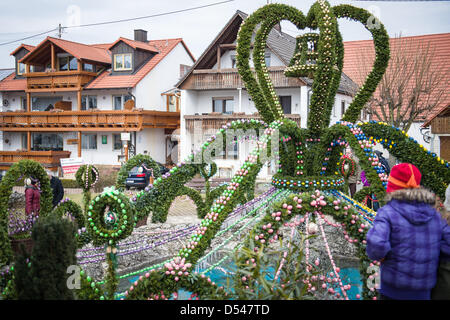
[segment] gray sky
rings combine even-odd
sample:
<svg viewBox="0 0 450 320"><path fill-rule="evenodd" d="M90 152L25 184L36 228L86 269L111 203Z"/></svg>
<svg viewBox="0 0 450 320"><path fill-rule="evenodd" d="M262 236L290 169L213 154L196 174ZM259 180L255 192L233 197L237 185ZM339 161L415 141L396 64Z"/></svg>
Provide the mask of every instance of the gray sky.
<svg viewBox="0 0 450 320"><path fill-rule="evenodd" d="M92 23L151 15L210 4L221 0L88 0L36 0L10 1L2 0L0 4L0 43L6 42L22 38L57 27L60 22L63 26ZM67 29L63 35L63 39L86 43L111 43L121 36L133 39L133 30L139 28L147 30L149 39L182 38L197 59L238 9L249 14L266 4L268 0L237 0L224 4L192 11L147 19L101 26ZM450 1L396 2L370 1L348 1L330 1L331 5L347 3L355 6L374 10L375 15L379 16L391 37L402 32L402 35L417 35L450 32ZM45 39L46 35L6 45L0 47L0 68L10 68L14 66L14 59L9 54L22 43L35 45ZM359 24L340 19L340 29L345 41L370 39L370 34ZM271 2L288 4L296 7L306 15L314 0L279 0ZM283 30L293 35L297 35L296 26L286 22L282 24ZM48 35L56 36L55 31Z"/></svg>

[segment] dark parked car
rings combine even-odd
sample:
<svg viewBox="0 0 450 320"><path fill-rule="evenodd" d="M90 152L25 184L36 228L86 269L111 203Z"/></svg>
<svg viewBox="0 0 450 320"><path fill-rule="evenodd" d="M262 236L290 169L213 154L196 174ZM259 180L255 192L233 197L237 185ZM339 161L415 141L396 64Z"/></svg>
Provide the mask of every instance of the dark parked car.
<svg viewBox="0 0 450 320"><path fill-rule="evenodd" d="M134 187L139 189L143 189L149 184L151 175L151 170L147 170L144 166L137 166L133 168L132 168L128 174L128 177L125 184L127 190L131 188L129 187ZM161 164L157 163L160 168L161 175L169 171L169 169L168 169Z"/></svg>

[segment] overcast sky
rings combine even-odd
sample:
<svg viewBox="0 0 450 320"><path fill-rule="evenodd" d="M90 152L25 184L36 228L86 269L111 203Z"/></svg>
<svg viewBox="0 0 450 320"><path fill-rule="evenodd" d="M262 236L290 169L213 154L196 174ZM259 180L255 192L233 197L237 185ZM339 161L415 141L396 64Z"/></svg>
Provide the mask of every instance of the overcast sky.
<svg viewBox="0 0 450 320"><path fill-rule="evenodd" d="M22 38L57 27L59 23L65 26L100 22L146 16L221 2L222 0L72 0L34 0L10 1L2 0L0 4L0 43L6 42ZM266 4L268 0L235 0L235 1L192 11L128 22L99 26L67 29L61 38L84 43L111 43L121 36L132 39L134 29L147 29L149 39L183 38L195 58L199 57L236 11L240 10L249 14ZM346 1L330 1L331 5L346 3L371 10L380 17L391 37L402 32L402 35L417 35L450 32L450 1L418 1L408 2L358 1L348 0ZM13 68L14 60L9 54L22 43L35 45L45 39L46 35L6 45L0 45L0 68ZM341 19L339 23L345 41L370 39L370 35L361 25ZM314 0L280 0L271 2L288 4L296 7L306 15ZM295 36L297 32L293 25L287 22L282 24L283 30ZM56 36L55 31L47 35Z"/></svg>

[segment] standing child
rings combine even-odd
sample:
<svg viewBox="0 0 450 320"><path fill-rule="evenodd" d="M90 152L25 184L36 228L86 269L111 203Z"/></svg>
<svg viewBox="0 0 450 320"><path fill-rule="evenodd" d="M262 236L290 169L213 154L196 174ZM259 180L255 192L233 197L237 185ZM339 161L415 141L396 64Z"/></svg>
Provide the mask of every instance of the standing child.
<svg viewBox="0 0 450 320"><path fill-rule="evenodd" d="M440 253L450 255L450 228L443 220L434 208L435 200L435 195L420 186L421 174L417 167L408 163L402 163L393 167L388 179L386 205L379 209L372 227L367 234L367 245L366 250L370 259L381 261L381 286L380 291L381 299L410 300L429 300L431 296L431 290L435 286Z"/></svg>

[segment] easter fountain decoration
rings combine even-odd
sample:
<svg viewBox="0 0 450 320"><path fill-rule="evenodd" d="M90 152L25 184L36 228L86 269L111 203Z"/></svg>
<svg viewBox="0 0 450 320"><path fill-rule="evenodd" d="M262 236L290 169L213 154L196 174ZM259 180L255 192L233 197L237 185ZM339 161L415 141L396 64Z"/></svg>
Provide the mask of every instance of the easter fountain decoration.
<svg viewBox="0 0 450 320"><path fill-rule="evenodd" d="M245 243L254 242L255 258L259 250L264 250L265 244L275 241L280 226L300 215L302 222L317 221L322 234L326 215L331 215L338 221L334 226L344 227L346 238L357 246L360 260L360 271L363 282L362 299L375 299L377 294L373 287L369 288L367 279L372 276L368 270L379 262L370 261L365 252L365 237L376 213L357 202L373 193L382 203L388 178L372 148L377 141L383 144L398 160L413 163L424 173L423 184L441 196L450 180L449 164L425 149L403 131L381 122L356 123L363 107L375 90L387 67L389 59L389 38L382 22L368 23L374 18L368 11L348 5L331 6L327 1L319 0L312 7L307 16L293 7L281 4L266 5L249 16L242 24L237 39L237 66L239 73L263 120L248 120L234 121L223 128L203 145L201 149L188 158L186 163L211 152L214 139L226 139L226 130L253 129L265 128L264 134L258 138L258 148L251 153L232 179L227 188L211 207L187 245L170 261L139 278L125 294L126 299L142 299L153 298L162 292L167 296L181 288L196 293L198 298L227 298L224 290L205 278L192 273L193 267L203 255L223 222L237 204L251 177L255 177L264 163L263 156L271 153L272 144L279 143L279 169L272 179L273 186L294 193L273 206L273 213L264 216L253 229ZM314 79L306 129L299 128L294 122L285 118L265 64L266 39L271 29L282 20L288 20L300 29L310 28L320 33L307 33L297 38L296 49L290 64L284 71L287 77L309 77ZM345 18L362 23L373 36L376 56L372 70L354 98L340 122L330 126L330 118L335 96L340 82L343 65L343 44L337 22L337 18ZM347 186L338 168L341 153L346 144L354 150L371 185L360 190L352 200L341 191ZM188 164L182 163L165 177L158 179L151 190L138 196L136 202L148 203L151 194L154 199L173 183L189 181ZM255 280L243 275L241 287L255 287ZM252 46L254 67L257 79L250 68L249 60ZM335 277L340 285L339 270L332 261ZM157 215L156 219L164 222L166 217ZM314 266L307 263L307 271L312 270ZM255 265L250 264L247 271L252 271ZM256 32L253 44L251 36ZM342 288L344 299L346 288Z"/></svg>
<svg viewBox="0 0 450 320"><path fill-rule="evenodd" d="M282 4L269 4L255 11L242 24L237 37L237 69L262 118L233 121L222 128L184 161L156 180L153 184L128 201L115 189L107 190L93 200L88 208L86 227L94 243L106 245L110 273L108 281L115 281L114 264L117 241L130 235L137 214L146 215L152 213L152 222L165 222L170 205L178 195L190 193L184 185L198 173L210 178L213 174L214 165L206 161L208 155L215 155L215 142L221 140L227 144L236 143L228 138L227 132L233 130L243 137L247 131L256 132L256 147L237 171L228 185L217 189L199 215L202 219L187 242L173 258L146 270L123 295L123 299L157 299L175 297L177 291L183 289L193 293L198 299L228 299L228 293L205 276L194 272L195 265L202 259L227 218L237 206L252 199L256 176L267 161L278 156L279 170L272 178L272 185L282 199L271 206L271 213L260 212L261 218L253 227L242 245L253 248L254 258L237 262L247 270L247 274L236 274L239 288L255 288L260 284L250 276L258 267L253 261L277 239L282 226L290 226L292 231L304 222L306 234L321 232L333 270L333 280L340 288L341 298L347 299L348 286L343 284L338 268L332 259L329 246L324 233L324 223L343 230L346 239L356 246L360 262L360 272L363 285L361 299L376 299L377 293L367 280L373 277L370 267L380 264L376 261L370 261L365 252L365 238L375 216L374 212L360 203L367 195L374 194L382 206L388 178L372 148L378 141L400 161L414 163L423 173L422 184L442 197L450 180L449 163L427 150L401 130L381 122L372 121L356 123L363 107L375 90L387 67L389 59L389 38L383 25L366 10L348 5L331 6L327 1L319 0L311 8L306 16L294 7ZM296 49L289 66L285 70L286 77L308 77L314 79L306 128L300 128L292 121L285 118L265 64L266 40L271 29L282 20L290 21L300 30L309 28L319 33L310 32L297 37ZM355 96L340 122L330 126L330 116L341 77L344 52L342 39L337 22L337 18L345 18L362 23L373 36L376 54L373 69ZM339 165L343 148L350 145L371 185L356 193L353 199L344 193L347 187ZM86 292L81 298L110 299L114 297L115 284L107 285L107 294L103 293L99 283L95 283L81 270L82 285ZM309 262L307 249L305 285L310 293L319 286L327 289L326 278L313 275L319 261ZM114 208L114 215L108 217L117 223L114 227L106 227L105 208ZM255 73L251 70L249 60L252 46ZM332 216L336 222L327 221L327 216ZM207 164L211 165L209 173L204 170Z"/></svg>

